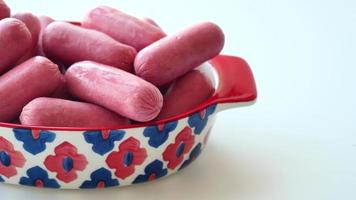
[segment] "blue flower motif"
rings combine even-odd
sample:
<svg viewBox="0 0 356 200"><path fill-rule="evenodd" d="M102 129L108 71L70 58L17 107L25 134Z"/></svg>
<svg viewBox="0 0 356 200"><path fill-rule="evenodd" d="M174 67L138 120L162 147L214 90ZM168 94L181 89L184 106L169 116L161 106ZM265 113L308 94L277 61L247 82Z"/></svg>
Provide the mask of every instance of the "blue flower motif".
<svg viewBox="0 0 356 200"><path fill-rule="evenodd" d="M15 128L13 130L16 139L23 142L23 148L28 152L34 155L35 155L42 152L46 149L46 142L50 143L54 141L56 136L55 133L48 131L42 130L20 129Z"/></svg>
<svg viewBox="0 0 356 200"><path fill-rule="evenodd" d="M152 126L145 128L145 129L143 133L145 137L149 137L149 141L148 142L150 146L157 148L161 145L168 139L169 133L176 129L178 122L179 121L175 121L156 126Z"/></svg>
<svg viewBox="0 0 356 200"><path fill-rule="evenodd" d="M134 179L133 184L141 183L157 179L167 175L168 171L168 170L163 168L163 162L159 160L155 160L148 165L146 167L144 171L146 172L144 173L146 174L137 176L135 180Z"/></svg>
<svg viewBox="0 0 356 200"><path fill-rule="evenodd" d="M19 184L23 185L40 187L57 188L61 187L60 186L55 179L49 179L47 171L38 166L36 166L27 170L27 173L28 177L21 177Z"/></svg>
<svg viewBox="0 0 356 200"><path fill-rule="evenodd" d="M4 182L4 180L0 175L0 182Z"/></svg>
<svg viewBox="0 0 356 200"><path fill-rule="evenodd" d="M180 170L186 167L187 166L193 161L200 155L201 151L202 144L200 143L197 145L196 145L192 151L189 156L189 159L185 161L184 162L180 168L179 170Z"/></svg>
<svg viewBox="0 0 356 200"><path fill-rule="evenodd" d="M213 114L214 113L216 108L216 104L210 106L204 110L201 111L194 114L189 117L188 122L191 128L194 128L194 133L198 135L200 134L207 124L209 116Z"/></svg>
<svg viewBox="0 0 356 200"><path fill-rule="evenodd" d="M94 152L100 155L103 155L110 151L114 148L114 145L115 141L119 141L124 137L125 133L125 131L119 130L113 130L109 131L87 131L83 133L86 142L93 144L92 149Z"/></svg>
<svg viewBox="0 0 356 200"><path fill-rule="evenodd" d="M118 186L119 184L119 183L117 179L112 179L112 175L110 171L104 168L101 168L91 173L91 180L84 181L80 187L81 188L100 188Z"/></svg>

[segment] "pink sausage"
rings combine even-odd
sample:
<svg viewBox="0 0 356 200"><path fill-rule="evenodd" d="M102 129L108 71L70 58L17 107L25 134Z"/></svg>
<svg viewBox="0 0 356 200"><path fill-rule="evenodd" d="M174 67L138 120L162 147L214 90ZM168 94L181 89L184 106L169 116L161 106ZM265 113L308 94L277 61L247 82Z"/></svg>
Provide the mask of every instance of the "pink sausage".
<svg viewBox="0 0 356 200"><path fill-rule="evenodd" d="M90 11L83 20L82 25L84 27L94 29L103 32L107 34L113 38L125 44L129 45L133 47L138 51L152 43L166 36L159 28L158 28L137 18L134 17L110 7L104 6L100 6Z"/></svg>
<svg viewBox="0 0 356 200"><path fill-rule="evenodd" d="M38 17L38 18L40 22L41 27L41 31L45 28L51 23L55 21L54 19L50 17L45 15L42 15Z"/></svg>
<svg viewBox="0 0 356 200"><path fill-rule="evenodd" d="M3 0L0 0L0 20L2 20L2 19L10 17L11 12L9 7L7 5Z"/></svg>
<svg viewBox="0 0 356 200"><path fill-rule="evenodd" d="M43 51L42 42L42 37L44 29L51 23L55 21L51 18L47 16L40 16L38 17L41 27L41 28L38 41L37 48L37 54L42 56L46 56L45 55Z"/></svg>
<svg viewBox="0 0 356 200"><path fill-rule="evenodd" d="M146 18L141 19L145 22L155 26L161 30L163 30L161 28L153 19L149 18L146 17Z"/></svg>
<svg viewBox="0 0 356 200"><path fill-rule="evenodd" d="M0 75L8 70L15 65L16 61L22 57L31 47L32 42L31 35L25 24L19 20L11 18L7 18L0 21Z"/></svg>
<svg viewBox="0 0 356 200"><path fill-rule="evenodd" d="M21 113L20 118L21 124L25 125L40 126L65 127L100 127L120 125L129 124L129 120L99 106L93 104L60 99L52 98L41 97L33 100L24 107Z"/></svg>
<svg viewBox="0 0 356 200"><path fill-rule="evenodd" d="M64 81L61 81L59 85L51 95L50 97L64 99L70 99L72 98L67 88L67 84L65 79L62 80Z"/></svg>
<svg viewBox="0 0 356 200"><path fill-rule="evenodd" d="M20 113L23 107L29 102L35 98L52 94L58 86L63 78L58 68L59 67L46 58L37 56L39 57L34 57L28 60L14 68L0 77L0 122L8 122L15 119Z"/></svg>
<svg viewBox="0 0 356 200"><path fill-rule="evenodd" d="M38 17L41 27L41 31L42 31L51 23L55 21L55 20L50 17L45 15L42 15Z"/></svg>
<svg viewBox="0 0 356 200"><path fill-rule="evenodd" d="M210 97L211 97L215 90L213 86L211 81L201 72L197 70L192 70L194 71L189 72L175 81L164 95L164 101L163 105L162 110L157 119L159 120L174 116L179 114L190 110L194 108Z"/></svg>
<svg viewBox="0 0 356 200"><path fill-rule="evenodd" d="M31 13L26 12L22 12L14 15L11 17L17 19L23 22L31 33L32 41L31 49L23 56L20 59L17 63L19 64L36 55L37 49L37 44L41 28L39 19L34 15Z"/></svg>
<svg viewBox="0 0 356 200"><path fill-rule="evenodd" d="M67 82L68 88L71 94L83 100L100 105L121 115L134 120L142 122L154 119L159 113L162 106L163 98L159 90L153 85L139 78L134 75L119 69L89 61L84 61L72 65L67 71L65 75Z"/></svg>
<svg viewBox="0 0 356 200"><path fill-rule="evenodd" d="M128 71L132 71L132 64L137 51L134 48L120 43L103 33L93 30L86 29L78 26L63 22L54 22L48 25L43 34L43 48L46 55L50 57L63 62L66 64L71 64L75 62L86 60L94 61L119 68Z"/></svg>
<svg viewBox="0 0 356 200"><path fill-rule="evenodd" d="M184 74L208 60L218 55L222 49L224 44L224 35L221 29L216 25L209 22L204 22L188 28L174 35L168 36L160 40L140 51L136 56L134 64L136 74L146 80L157 86L161 86L172 81L178 77Z"/></svg>

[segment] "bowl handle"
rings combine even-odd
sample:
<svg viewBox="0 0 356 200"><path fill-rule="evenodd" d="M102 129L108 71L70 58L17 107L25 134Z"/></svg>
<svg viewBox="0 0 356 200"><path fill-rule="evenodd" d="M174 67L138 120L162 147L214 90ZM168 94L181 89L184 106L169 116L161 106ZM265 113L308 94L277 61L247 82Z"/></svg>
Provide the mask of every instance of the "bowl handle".
<svg viewBox="0 0 356 200"><path fill-rule="evenodd" d="M252 72L249 66L246 61L239 57L223 55L219 55L210 61L210 62L216 71L219 79L219 84L216 92L213 98L215 102L220 104L219 110L225 110L229 108L242 106L246 106L250 105L254 103L257 97L257 93L256 86Z"/></svg>

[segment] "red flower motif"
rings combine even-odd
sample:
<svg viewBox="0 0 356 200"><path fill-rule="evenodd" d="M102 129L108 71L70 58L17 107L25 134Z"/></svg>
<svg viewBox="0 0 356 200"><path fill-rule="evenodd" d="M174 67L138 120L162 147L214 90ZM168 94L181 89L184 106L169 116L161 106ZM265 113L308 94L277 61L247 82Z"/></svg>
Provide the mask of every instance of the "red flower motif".
<svg viewBox="0 0 356 200"><path fill-rule="evenodd" d="M163 159L168 162L168 163L167 167L170 169L174 169L183 161L184 157L185 154L189 153L195 141L195 137L193 136L192 131L189 127L185 127L177 136L175 139L175 143L170 144L166 149L163 154Z"/></svg>
<svg viewBox="0 0 356 200"><path fill-rule="evenodd" d="M0 137L0 175L3 175L9 178L16 175L17 173L16 167L23 167L26 161L26 160L20 151L15 151L13 146L9 141L2 137Z"/></svg>
<svg viewBox="0 0 356 200"><path fill-rule="evenodd" d="M131 137L119 144L119 151L110 153L106 159L106 162L111 169L115 169L115 175L120 178L123 179L133 174L135 170L135 166L137 165L141 165L144 161L146 159L147 155L146 149L142 148L140 148L140 142L136 139L132 137Z"/></svg>
<svg viewBox="0 0 356 200"><path fill-rule="evenodd" d="M57 173L56 177L60 180L66 183L68 183L76 179L77 175L76 171L83 171L88 163L85 156L82 154L78 154L77 151L76 147L71 144L68 142L63 142L62 144L58 145L55 149L55 155L50 155L45 159L44 163L48 170L52 171L53 172L57 172Z"/></svg>

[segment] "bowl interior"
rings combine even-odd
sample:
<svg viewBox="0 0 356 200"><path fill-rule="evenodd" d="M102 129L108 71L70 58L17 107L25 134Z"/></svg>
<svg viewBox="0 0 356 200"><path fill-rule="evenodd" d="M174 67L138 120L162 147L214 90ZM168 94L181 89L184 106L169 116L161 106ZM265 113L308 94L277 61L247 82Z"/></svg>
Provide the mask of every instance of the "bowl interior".
<svg viewBox="0 0 356 200"><path fill-rule="evenodd" d="M216 71L213 67L209 62L206 62L204 63L197 68L198 70L202 72L209 78L213 85L215 89L217 89L219 81L219 79L218 75Z"/></svg>

